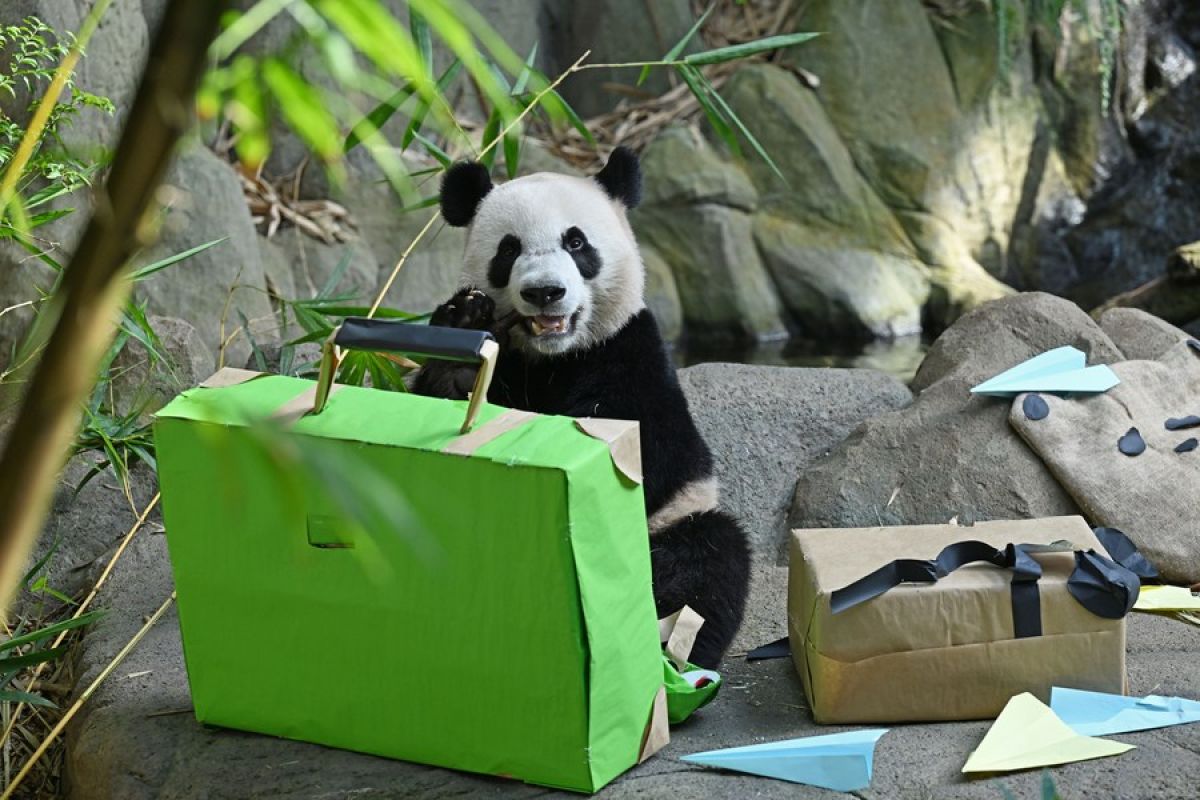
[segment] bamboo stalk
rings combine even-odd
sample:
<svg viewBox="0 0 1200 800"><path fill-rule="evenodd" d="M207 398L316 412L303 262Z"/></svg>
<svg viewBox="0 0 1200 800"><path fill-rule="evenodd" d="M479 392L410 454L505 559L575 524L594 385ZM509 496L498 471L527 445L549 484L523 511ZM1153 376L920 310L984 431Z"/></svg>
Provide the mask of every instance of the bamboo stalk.
<svg viewBox="0 0 1200 800"><path fill-rule="evenodd" d="M64 275L60 294L41 313L58 313L41 358L0 459L0 603L6 613L48 508L55 482L78 429L80 407L92 385L100 362L114 335L116 317L131 288L124 268L134 251L145 246L152 230L145 219L176 143L188 125L196 86L206 64L206 51L216 33L226 0L203 1L171 0L156 38L107 180L96 194L95 208L84 235Z"/></svg>

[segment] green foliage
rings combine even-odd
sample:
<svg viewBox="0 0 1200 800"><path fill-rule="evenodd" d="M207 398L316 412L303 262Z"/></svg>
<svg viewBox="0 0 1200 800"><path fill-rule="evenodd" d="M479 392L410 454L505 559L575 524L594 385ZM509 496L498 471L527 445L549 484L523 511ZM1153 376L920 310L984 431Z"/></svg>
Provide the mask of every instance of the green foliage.
<svg viewBox="0 0 1200 800"><path fill-rule="evenodd" d="M1122 0L1099 0L1095 4L1089 0L988 0L995 19L999 76L1008 77L1012 54L1033 27L1040 29L1054 42L1061 44L1065 21L1081 23L1097 44L1099 55L1098 77L1101 85L1101 107L1107 111L1111 106L1111 94L1124 19L1124 5Z"/></svg>
<svg viewBox="0 0 1200 800"><path fill-rule="evenodd" d="M67 647L47 645L47 641L62 633L82 627L98 619L102 612L92 611L71 619L27 629L23 621L17 624L8 640L0 643L0 703L26 703L34 706L54 707L54 703L38 693L12 688L13 682L31 667L59 659L69 651ZM57 550L57 542L28 571L21 582L25 590L36 595L49 595L68 605L74 605L72 600L47 585L46 569Z"/></svg>
<svg viewBox="0 0 1200 800"><path fill-rule="evenodd" d="M99 166L83 162L62 150L60 134L84 108L94 108L110 114L115 110L110 100L87 92L69 81L67 100L56 103L18 185L17 194L25 201L16 203L6 212L0 212L0 239L26 240L28 231L70 212L66 210L30 215L34 210L89 183ZM0 26L0 51L8 57L0 62L0 91L28 117L40 103L40 92L52 80L55 69L70 49L74 38L69 34L59 35L38 19L30 16L18 24ZM24 125L0 111L0 174L6 169L26 131Z"/></svg>

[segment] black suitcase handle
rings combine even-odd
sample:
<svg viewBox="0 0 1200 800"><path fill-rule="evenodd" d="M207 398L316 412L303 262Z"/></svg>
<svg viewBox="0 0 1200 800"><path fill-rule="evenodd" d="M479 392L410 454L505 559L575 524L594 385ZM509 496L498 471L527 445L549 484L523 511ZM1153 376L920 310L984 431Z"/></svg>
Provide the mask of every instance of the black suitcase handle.
<svg viewBox="0 0 1200 800"><path fill-rule="evenodd" d="M467 433L473 426L481 406L487 395L499 350L498 344L489 332L366 318L346 318L324 344L315 400L312 413L320 413L326 405L337 369L343 357L342 350L362 350L424 355L439 359L480 364L468 405L466 416L460 432Z"/></svg>

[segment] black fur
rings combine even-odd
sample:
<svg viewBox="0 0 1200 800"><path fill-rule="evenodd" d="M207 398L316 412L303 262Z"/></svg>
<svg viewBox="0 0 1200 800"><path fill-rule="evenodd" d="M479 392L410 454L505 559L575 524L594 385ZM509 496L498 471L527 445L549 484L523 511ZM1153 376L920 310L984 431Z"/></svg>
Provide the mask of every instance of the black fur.
<svg viewBox="0 0 1200 800"><path fill-rule="evenodd" d="M580 229L573 226L564 232L562 238L562 246L571 256L575 263L577 268L584 279L593 279L599 272L602 264L602 260L598 251L594 248Z"/></svg>
<svg viewBox="0 0 1200 800"><path fill-rule="evenodd" d="M480 203L493 187L487 168L477 162L461 162L448 169L441 182L440 203L443 217L449 225L456 227L467 227L474 217Z"/></svg>
<svg viewBox="0 0 1200 800"><path fill-rule="evenodd" d="M507 286L510 278L513 265L522 252L522 243L516 235L508 234L502 238L489 265L488 274L488 281L494 288L503 288Z"/></svg>
<svg viewBox="0 0 1200 800"><path fill-rule="evenodd" d="M632 209L640 203L642 191L642 178L639 162L635 153L627 147L619 146L613 150L605 166L595 177L605 191L611 198L620 202L628 209Z"/></svg>
<svg viewBox="0 0 1200 800"><path fill-rule="evenodd" d="M589 416L636 420L640 423L646 509L649 517L661 508L687 483L712 476L712 455L696 428L650 311L644 309L609 339L589 349L553 357L527 357L517 348L504 348L489 393L489 402L535 412L578 417ZM655 599L661 617L688 604L706 619L692 655L692 662L707 668L716 667L740 625L749 579L749 549L744 531L726 514L714 511L693 515L651 536ZM426 367L419 373L413 388L417 393L461 397L466 394L446 395L437 384L445 382L443 366Z"/></svg>

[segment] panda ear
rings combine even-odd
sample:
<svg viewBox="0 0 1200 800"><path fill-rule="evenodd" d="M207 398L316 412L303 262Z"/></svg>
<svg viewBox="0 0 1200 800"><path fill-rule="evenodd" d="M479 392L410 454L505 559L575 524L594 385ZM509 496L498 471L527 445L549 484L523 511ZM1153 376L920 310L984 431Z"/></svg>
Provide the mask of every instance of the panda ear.
<svg viewBox="0 0 1200 800"><path fill-rule="evenodd" d="M622 204L628 209L636 207L641 199L642 185L641 172L638 158L632 150L624 146L619 146L613 150L605 166L595 177L608 195Z"/></svg>
<svg viewBox="0 0 1200 800"><path fill-rule="evenodd" d="M440 204L443 217L449 225L456 227L464 227L469 225L473 219L480 203L493 187L488 169L478 162L461 162L452 166L443 177L441 185Z"/></svg>

